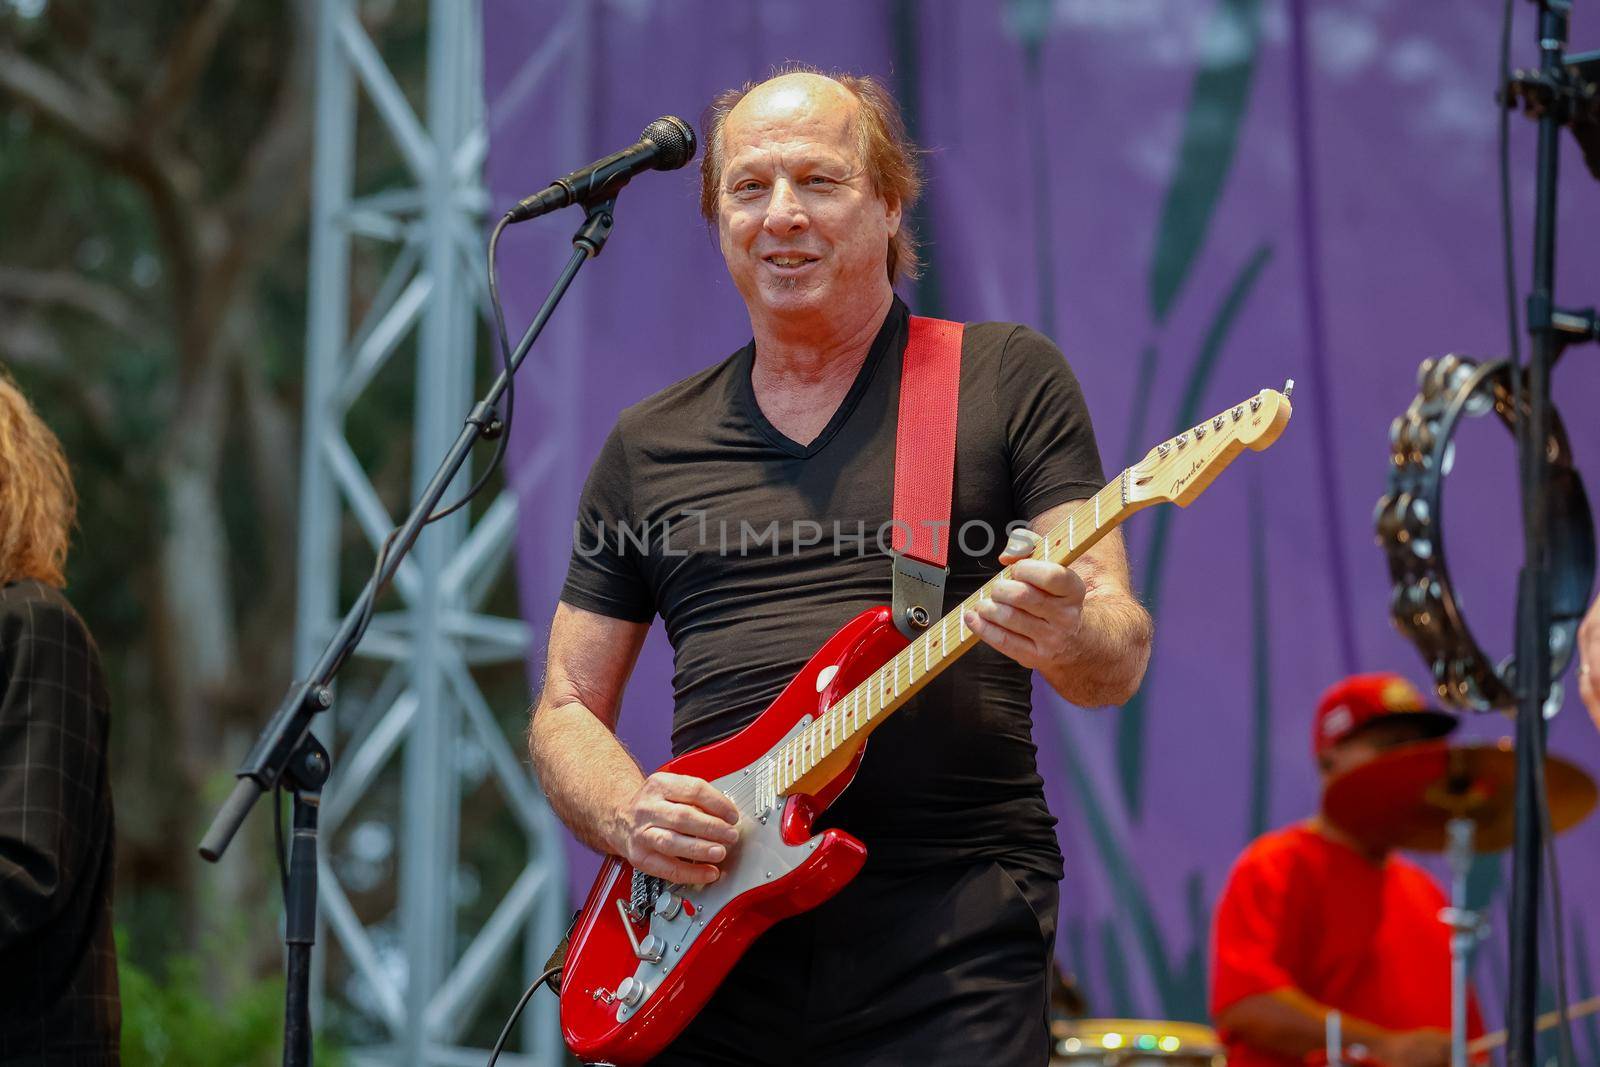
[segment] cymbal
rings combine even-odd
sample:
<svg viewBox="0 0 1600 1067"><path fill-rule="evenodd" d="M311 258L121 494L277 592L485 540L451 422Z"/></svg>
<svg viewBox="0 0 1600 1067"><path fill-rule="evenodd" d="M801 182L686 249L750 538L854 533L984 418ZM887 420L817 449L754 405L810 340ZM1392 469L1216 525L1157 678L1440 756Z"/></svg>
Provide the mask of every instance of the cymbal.
<svg viewBox="0 0 1600 1067"><path fill-rule="evenodd" d="M1467 817L1475 823L1474 850L1484 854L1509 847L1514 837L1515 754L1508 739L1492 744L1452 746L1440 740L1402 745L1334 778L1326 787L1322 811L1338 827L1368 846L1435 852L1446 850L1448 822L1455 817ZM1596 782L1579 767L1561 758L1546 755L1545 780L1553 832L1560 833L1583 820L1597 804Z"/></svg>

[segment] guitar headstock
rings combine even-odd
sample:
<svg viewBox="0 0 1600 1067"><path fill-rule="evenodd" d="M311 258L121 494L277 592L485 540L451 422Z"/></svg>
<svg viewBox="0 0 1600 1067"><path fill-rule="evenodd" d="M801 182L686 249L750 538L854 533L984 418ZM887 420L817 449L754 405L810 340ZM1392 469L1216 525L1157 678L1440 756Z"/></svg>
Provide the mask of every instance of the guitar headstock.
<svg viewBox="0 0 1600 1067"><path fill-rule="evenodd" d="M1155 446L1127 472L1127 500L1141 503L1172 502L1185 507L1245 448L1262 451L1276 441L1291 416L1292 379L1281 392L1269 388Z"/></svg>

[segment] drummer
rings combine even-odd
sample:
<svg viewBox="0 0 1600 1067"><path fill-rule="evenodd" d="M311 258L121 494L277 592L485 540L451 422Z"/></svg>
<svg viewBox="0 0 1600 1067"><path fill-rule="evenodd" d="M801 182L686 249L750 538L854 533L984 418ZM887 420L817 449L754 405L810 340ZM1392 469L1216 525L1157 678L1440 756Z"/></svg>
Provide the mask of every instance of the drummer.
<svg viewBox="0 0 1600 1067"><path fill-rule="evenodd" d="M1393 1067L1447 1067L1450 1015L1450 932L1438 915L1447 898L1422 869L1398 855L1362 843L1339 831L1320 811L1302 822L1264 835L1249 846L1236 863L1218 905L1213 940L1210 1007L1232 1067L1289 1067L1326 1048L1327 1016L1337 1010L1348 1057ZM1454 716L1429 708L1416 688L1398 675L1383 673L1352 676L1327 689L1316 710L1313 745L1324 788L1335 775L1371 760L1396 745L1445 736L1457 726ZM1470 1033L1483 1032L1475 1002L1471 1010Z"/></svg>

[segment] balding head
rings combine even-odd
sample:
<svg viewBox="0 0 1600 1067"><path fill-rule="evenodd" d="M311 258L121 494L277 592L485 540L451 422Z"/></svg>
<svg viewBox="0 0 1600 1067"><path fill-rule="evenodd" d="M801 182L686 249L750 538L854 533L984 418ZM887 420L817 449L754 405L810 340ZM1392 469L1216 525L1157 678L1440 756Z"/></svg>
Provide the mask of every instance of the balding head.
<svg viewBox="0 0 1600 1067"><path fill-rule="evenodd" d="M898 231L889 240L885 255L886 272L891 284L901 277L916 278L919 266L915 236L906 220L920 195L921 181L916 147L907 137L898 106L885 88L873 77L844 74L829 75L807 67L785 69L765 81L722 92L714 99L701 124L706 134L706 148L702 156L701 212L709 224L716 221L726 157L725 138L730 121L742 135L800 121L847 128L855 150L855 158L876 193L900 212Z"/></svg>

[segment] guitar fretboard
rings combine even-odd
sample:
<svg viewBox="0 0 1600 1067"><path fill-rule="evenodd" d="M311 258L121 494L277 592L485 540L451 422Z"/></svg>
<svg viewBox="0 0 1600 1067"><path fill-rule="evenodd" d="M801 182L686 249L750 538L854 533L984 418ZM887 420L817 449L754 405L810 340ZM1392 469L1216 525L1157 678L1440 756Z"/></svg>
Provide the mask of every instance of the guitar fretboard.
<svg viewBox="0 0 1600 1067"><path fill-rule="evenodd" d="M780 796L791 791L804 777L830 756L862 738L979 640L965 624L964 615L990 594L995 583L1010 578L1014 564L1007 566L861 683L823 711L805 730L791 738L775 752L773 791ZM1032 557L1068 565L1141 504L1129 504L1127 489L1129 474L1126 470L1089 499L1081 502L1041 540Z"/></svg>

